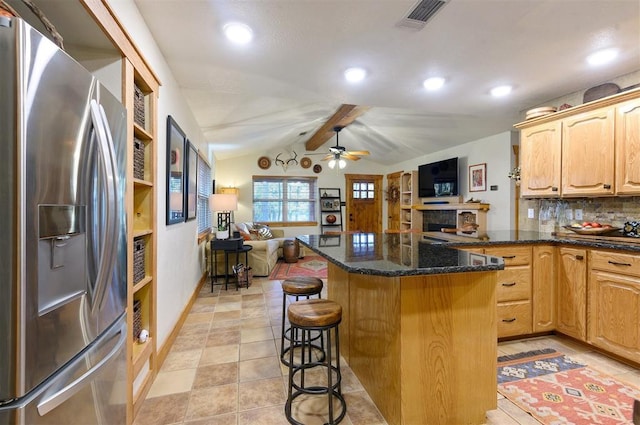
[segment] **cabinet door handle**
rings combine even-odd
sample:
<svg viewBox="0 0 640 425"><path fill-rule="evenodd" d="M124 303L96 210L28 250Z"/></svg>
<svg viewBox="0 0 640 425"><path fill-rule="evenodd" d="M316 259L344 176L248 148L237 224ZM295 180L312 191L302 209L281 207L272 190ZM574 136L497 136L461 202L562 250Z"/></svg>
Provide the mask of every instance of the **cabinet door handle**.
<svg viewBox="0 0 640 425"><path fill-rule="evenodd" d="M515 319L517 318L511 318L509 319L502 319L502 322L511 323L517 320Z"/></svg>
<svg viewBox="0 0 640 425"><path fill-rule="evenodd" d="M512 256L502 256L503 259L513 259L517 256L514 255L510 255Z"/></svg>
<svg viewBox="0 0 640 425"><path fill-rule="evenodd" d="M576 260L582 260L585 258L581 255L577 255L575 256Z"/></svg>
<svg viewBox="0 0 640 425"><path fill-rule="evenodd" d="M632 266L632 264L628 263L622 263L609 260L608 263L613 265L624 266Z"/></svg>
<svg viewBox="0 0 640 425"><path fill-rule="evenodd" d="M610 189L611 187L611 185L609 184L604 184L603 187L605 189Z"/></svg>
<svg viewBox="0 0 640 425"><path fill-rule="evenodd" d="M555 192L559 191L558 190L558 187L552 187L551 190Z"/></svg>
<svg viewBox="0 0 640 425"><path fill-rule="evenodd" d="M512 282L510 283L502 283L502 286L507 287L511 287L516 285L516 282Z"/></svg>

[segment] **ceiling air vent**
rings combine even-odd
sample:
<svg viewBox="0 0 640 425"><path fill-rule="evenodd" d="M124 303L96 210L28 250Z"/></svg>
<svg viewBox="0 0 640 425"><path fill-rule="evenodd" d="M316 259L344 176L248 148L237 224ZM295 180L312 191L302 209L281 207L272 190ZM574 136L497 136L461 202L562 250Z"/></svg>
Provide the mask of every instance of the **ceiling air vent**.
<svg viewBox="0 0 640 425"><path fill-rule="evenodd" d="M397 25L402 27L406 27L414 29L422 29L428 20L434 16L447 2L447 0L420 0Z"/></svg>

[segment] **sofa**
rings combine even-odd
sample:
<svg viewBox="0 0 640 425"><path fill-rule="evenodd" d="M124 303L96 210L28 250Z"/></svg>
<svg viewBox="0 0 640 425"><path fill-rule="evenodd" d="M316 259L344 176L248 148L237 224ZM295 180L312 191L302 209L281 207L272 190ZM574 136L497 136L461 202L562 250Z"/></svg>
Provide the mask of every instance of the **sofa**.
<svg viewBox="0 0 640 425"><path fill-rule="evenodd" d="M248 264L252 269L254 276L268 276L274 268L278 259L283 257L283 252L282 248L284 241L294 239L293 237L284 237L284 230L269 228L268 236L261 237L256 229L258 225L250 222L234 224L234 231L239 231L244 238L243 245L252 245L252 249L248 254ZM224 275L225 256L223 251L216 251L216 259L218 276ZM232 266L236 263L235 254L229 254L229 261L228 272L231 277L233 274ZM240 253L238 262L245 263L245 255ZM304 257L304 247L300 245L300 257ZM210 256L210 245L207 245L207 251ZM215 271L211 269L211 274Z"/></svg>

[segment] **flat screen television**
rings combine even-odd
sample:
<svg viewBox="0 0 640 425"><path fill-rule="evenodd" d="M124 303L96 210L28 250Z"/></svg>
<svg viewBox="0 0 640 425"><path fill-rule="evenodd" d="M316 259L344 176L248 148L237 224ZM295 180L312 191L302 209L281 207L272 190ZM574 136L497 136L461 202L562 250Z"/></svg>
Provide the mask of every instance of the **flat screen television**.
<svg viewBox="0 0 640 425"><path fill-rule="evenodd" d="M448 159L418 166L418 197L424 197L456 196L459 195L458 174L458 157Z"/></svg>

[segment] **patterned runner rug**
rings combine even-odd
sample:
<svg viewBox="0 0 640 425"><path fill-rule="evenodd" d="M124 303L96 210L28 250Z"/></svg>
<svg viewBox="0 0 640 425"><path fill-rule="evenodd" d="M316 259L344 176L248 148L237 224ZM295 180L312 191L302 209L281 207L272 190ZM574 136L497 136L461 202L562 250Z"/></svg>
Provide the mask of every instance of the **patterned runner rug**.
<svg viewBox="0 0 640 425"><path fill-rule="evenodd" d="M268 279L275 280L283 280L289 277L310 277L327 278L327 260L320 256L312 255L307 255L303 258L299 259L297 263L285 263L283 259L279 259L271 273Z"/></svg>
<svg viewBox="0 0 640 425"><path fill-rule="evenodd" d="M632 424L633 405L634 399L640 399L640 390L603 373L597 371L584 364L572 360L565 355L552 349L546 349L498 357L498 391L543 424L573 424L577 425L588 424L616 425L623 424Z"/></svg>

